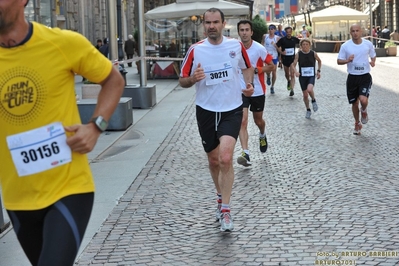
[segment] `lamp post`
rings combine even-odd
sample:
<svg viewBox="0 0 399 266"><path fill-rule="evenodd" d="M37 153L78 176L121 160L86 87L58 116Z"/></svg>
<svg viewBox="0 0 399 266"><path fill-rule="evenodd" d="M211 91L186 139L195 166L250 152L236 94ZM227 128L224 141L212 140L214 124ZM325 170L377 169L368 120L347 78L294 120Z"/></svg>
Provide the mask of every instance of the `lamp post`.
<svg viewBox="0 0 399 266"><path fill-rule="evenodd" d="M195 30L193 31L192 42L193 44L197 42L198 40L197 41L198 28L197 28L202 22L203 18L202 14L201 16L193 15L194 16L190 16L192 17L190 18L193 23L195 27Z"/></svg>
<svg viewBox="0 0 399 266"><path fill-rule="evenodd" d="M310 12L308 8L307 13L309 22L309 26L312 27L312 22L310 16Z"/></svg>
<svg viewBox="0 0 399 266"><path fill-rule="evenodd" d="M118 49L118 61L122 61L124 58L123 46L122 33L122 17L121 4L121 0L117 0L116 4L117 10L117 29ZM125 85L127 85L126 78L126 74L127 72L124 67L124 64L119 64L119 71L123 77L125 81Z"/></svg>

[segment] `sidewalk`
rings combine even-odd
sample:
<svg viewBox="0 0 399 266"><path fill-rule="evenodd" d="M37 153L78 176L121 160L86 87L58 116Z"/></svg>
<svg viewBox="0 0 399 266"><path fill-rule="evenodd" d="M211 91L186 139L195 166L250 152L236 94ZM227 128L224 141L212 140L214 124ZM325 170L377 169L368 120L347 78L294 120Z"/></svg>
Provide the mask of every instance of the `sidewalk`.
<svg viewBox="0 0 399 266"><path fill-rule="evenodd" d="M319 54L323 62L321 79L316 82L316 95L320 110L309 119L305 119L305 109L297 81L295 97L289 97L282 71L278 70L278 81L274 95L267 94L264 115L267 125L269 148L265 155L258 152L258 133L251 119L249 127L250 146L252 167L245 168L234 163L235 179L232 198L232 212L236 229L230 234L221 233L213 215L216 207L215 193L197 131L195 116L195 108L193 103L185 109L168 135L119 201L90 243L77 260L76 265L313 265L317 263L333 263L365 265L397 265L399 260L399 231L397 224L399 217L398 164L399 146L395 132L399 132L399 124L396 117L399 89L392 80L397 78L399 58L385 58L372 70L373 86L369 109L370 122L363 127L361 136L353 136L353 120L350 106L347 102L345 88L346 66L338 66L336 62L337 54ZM125 159L124 155L115 157L111 164ZM235 150L235 159L240 153L239 142ZM351 251L363 251L358 254Z"/></svg>

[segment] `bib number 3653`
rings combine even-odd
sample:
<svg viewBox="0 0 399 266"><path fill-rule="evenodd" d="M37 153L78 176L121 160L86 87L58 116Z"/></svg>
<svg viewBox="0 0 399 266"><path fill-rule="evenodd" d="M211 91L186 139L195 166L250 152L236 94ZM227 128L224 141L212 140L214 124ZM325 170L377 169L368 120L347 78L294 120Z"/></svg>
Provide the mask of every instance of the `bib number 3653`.
<svg viewBox="0 0 399 266"><path fill-rule="evenodd" d="M66 143L66 135L63 127L61 123L54 123L36 129L13 135L7 137L7 143L16 169L20 177L33 174L39 173L56 167L70 162L72 157L70 148Z"/></svg>

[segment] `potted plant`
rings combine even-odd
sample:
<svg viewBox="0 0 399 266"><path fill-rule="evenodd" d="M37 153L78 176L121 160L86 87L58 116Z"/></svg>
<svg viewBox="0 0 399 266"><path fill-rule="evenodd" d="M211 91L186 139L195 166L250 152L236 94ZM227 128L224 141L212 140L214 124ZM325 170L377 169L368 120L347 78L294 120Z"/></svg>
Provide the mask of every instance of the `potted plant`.
<svg viewBox="0 0 399 266"><path fill-rule="evenodd" d="M397 48L396 44L392 41L387 41L385 44L384 48L386 49L386 54L389 56L396 56L397 54Z"/></svg>

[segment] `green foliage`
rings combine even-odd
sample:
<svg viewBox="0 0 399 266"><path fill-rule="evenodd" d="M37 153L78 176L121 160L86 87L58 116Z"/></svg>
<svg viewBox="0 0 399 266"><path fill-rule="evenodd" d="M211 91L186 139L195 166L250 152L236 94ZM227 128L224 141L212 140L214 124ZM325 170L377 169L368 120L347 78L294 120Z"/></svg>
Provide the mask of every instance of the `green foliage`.
<svg viewBox="0 0 399 266"><path fill-rule="evenodd" d="M252 39L260 43L261 43L263 34L267 33L267 25L265 21L258 15L256 15L252 21L253 27L253 34Z"/></svg>
<svg viewBox="0 0 399 266"><path fill-rule="evenodd" d="M139 30L137 28L133 31L133 35L132 33L134 39L136 42L137 44L139 40Z"/></svg>
<svg viewBox="0 0 399 266"><path fill-rule="evenodd" d="M385 44L384 48L392 47L396 47L396 44L392 41L387 41Z"/></svg>

